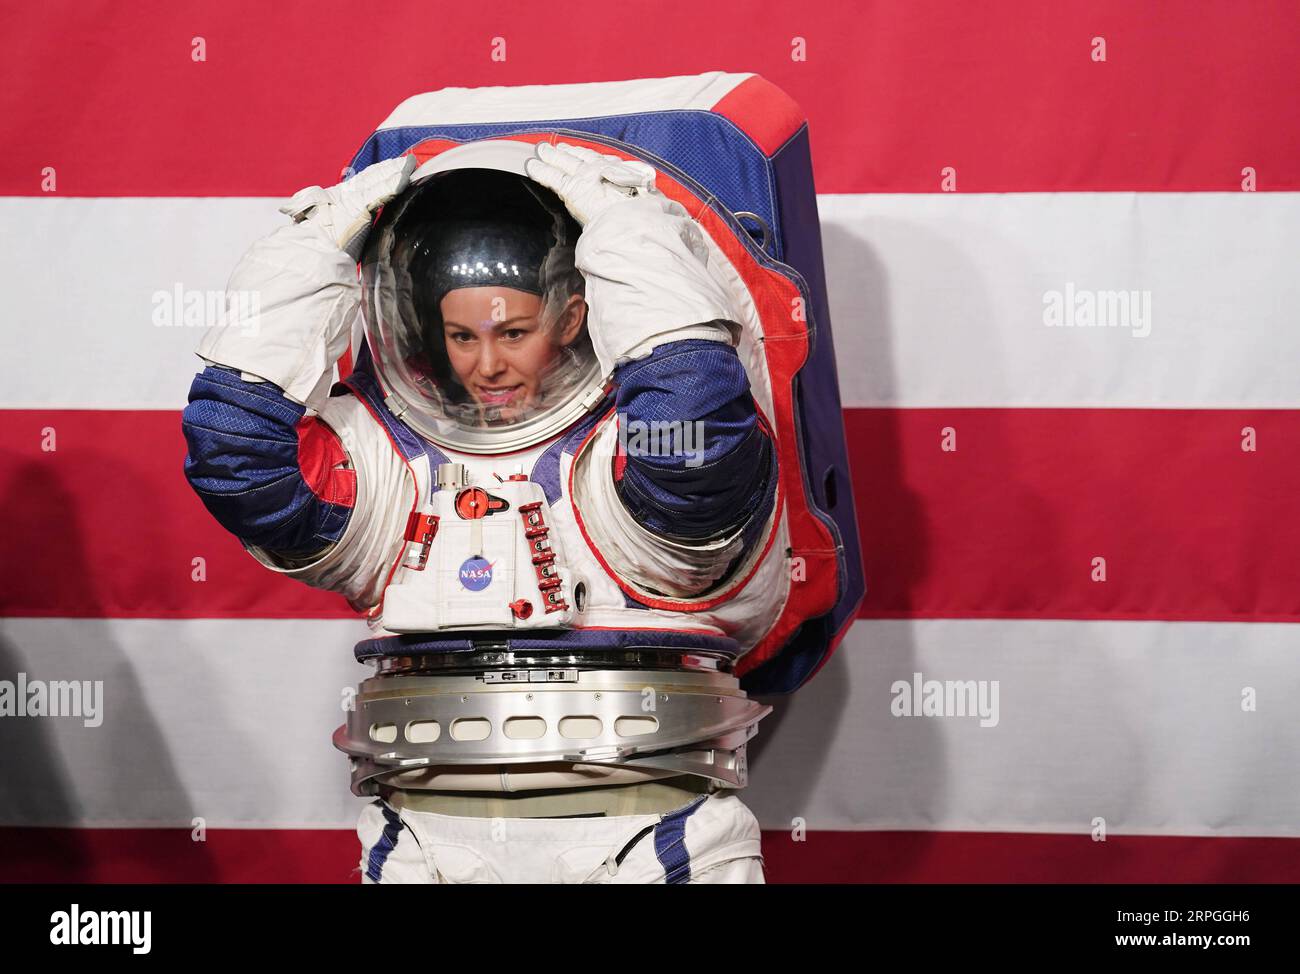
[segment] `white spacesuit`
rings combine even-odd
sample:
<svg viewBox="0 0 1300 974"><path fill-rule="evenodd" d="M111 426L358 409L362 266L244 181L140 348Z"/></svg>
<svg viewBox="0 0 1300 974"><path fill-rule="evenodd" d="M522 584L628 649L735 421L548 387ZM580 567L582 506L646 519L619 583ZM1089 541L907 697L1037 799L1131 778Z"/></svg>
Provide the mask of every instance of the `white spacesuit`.
<svg viewBox="0 0 1300 974"><path fill-rule="evenodd" d="M758 822L735 794L746 783L745 744L769 709L746 698L732 672L734 661L773 629L790 583L775 448L737 347L754 312L734 270L683 207L656 190L653 167L571 145L501 139L453 147L417 168L412 155L377 163L336 187L302 190L283 210L296 221L255 244L235 270L229 288L258 294L257 316L207 333L185 418L187 476L210 510L266 568L344 595L374 631L356 653L376 667L334 743L351 757L355 793L375 796L358 823L364 882L763 882ZM349 377L332 382L360 305L367 343Z"/></svg>

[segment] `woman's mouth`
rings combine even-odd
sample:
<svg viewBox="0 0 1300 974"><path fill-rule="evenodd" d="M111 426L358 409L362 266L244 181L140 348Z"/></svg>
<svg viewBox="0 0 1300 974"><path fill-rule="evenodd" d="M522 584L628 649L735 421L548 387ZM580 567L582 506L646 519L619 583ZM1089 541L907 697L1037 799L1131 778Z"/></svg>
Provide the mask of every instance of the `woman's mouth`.
<svg viewBox="0 0 1300 974"><path fill-rule="evenodd" d="M502 406L508 404L516 398L523 390L522 384L504 387L478 387L476 391L481 401L486 405Z"/></svg>

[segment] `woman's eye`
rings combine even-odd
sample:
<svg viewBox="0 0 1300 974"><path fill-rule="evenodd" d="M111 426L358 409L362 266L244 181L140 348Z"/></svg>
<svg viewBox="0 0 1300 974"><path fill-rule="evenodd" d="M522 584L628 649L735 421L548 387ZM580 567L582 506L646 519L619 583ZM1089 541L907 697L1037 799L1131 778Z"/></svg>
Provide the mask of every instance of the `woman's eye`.
<svg viewBox="0 0 1300 974"><path fill-rule="evenodd" d="M460 344L467 344L473 341L473 336L463 332L459 332L453 334L453 342Z"/></svg>
<svg viewBox="0 0 1300 974"><path fill-rule="evenodd" d="M508 340L513 341L517 341L527 334L527 332L521 329L509 329L504 332L504 337Z"/></svg>

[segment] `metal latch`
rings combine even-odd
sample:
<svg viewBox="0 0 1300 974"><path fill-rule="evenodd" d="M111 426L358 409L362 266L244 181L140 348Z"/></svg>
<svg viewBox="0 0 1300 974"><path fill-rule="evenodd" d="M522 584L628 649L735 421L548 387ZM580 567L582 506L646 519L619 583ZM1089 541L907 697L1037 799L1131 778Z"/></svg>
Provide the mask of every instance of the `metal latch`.
<svg viewBox="0 0 1300 974"><path fill-rule="evenodd" d="M554 683L567 682L576 683L578 679L578 670L574 669L542 669L530 670L524 669L491 671L483 674L484 683Z"/></svg>

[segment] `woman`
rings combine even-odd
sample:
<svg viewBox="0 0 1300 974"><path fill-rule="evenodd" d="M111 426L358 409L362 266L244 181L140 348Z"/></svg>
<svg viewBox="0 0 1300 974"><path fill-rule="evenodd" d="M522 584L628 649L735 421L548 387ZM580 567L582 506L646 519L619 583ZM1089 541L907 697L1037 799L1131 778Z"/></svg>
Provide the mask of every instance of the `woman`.
<svg viewBox="0 0 1300 974"><path fill-rule="evenodd" d="M581 387L599 379L587 333L584 279L574 266L575 244L581 230L556 196L520 177L491 170L458 172L404 201L383 225L390 230L363 268L369 286L395 276L394 301L379 314L378 330L396 347L397 355L381 349L381 358L400 361L396 385L410 385L425 407L433 407L450 425L468 429L513 426L546 413L572 400Z"/></svg>

